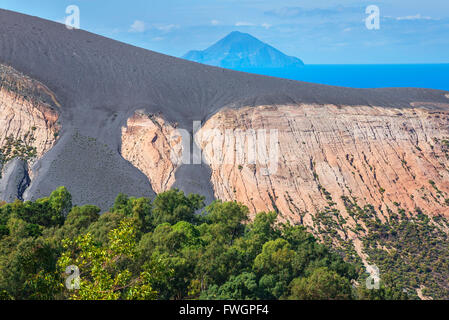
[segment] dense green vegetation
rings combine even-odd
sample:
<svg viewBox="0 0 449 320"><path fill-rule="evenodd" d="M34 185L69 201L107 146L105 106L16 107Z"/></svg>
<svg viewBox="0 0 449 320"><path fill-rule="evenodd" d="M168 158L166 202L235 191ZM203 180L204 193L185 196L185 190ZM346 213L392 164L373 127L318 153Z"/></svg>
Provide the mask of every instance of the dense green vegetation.
<svg viewBox="0 0 449 320"><path fill-rule="evenodd" d="M94 206L72 207L71 196L62 186L46 198L31 202L16 201L10 204L0 204L0 298L7 299L355 299L386 299L395 297L391 289L371 290L364 289L363 270L358 264L346 263L341 256L320 243L301 226L279 224L275 213L259 213L251 223L248 218L248 208L236 202L215 202L204 208L203 197L196 195L184 195L182 191L172 190L158 195L154 200L131 198L120 194L109 212L100 215L100 209ZM71 266L79 267L80 277L79 289L69 290L65 287L78 284L64 272Z"/></svg>

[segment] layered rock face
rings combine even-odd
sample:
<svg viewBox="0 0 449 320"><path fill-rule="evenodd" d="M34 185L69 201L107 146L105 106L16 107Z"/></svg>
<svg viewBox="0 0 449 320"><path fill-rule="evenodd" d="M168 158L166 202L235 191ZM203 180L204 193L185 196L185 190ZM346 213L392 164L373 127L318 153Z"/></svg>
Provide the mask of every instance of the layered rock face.
<svg viewBox="0 0 449 320"><path fill-rule="evenodd" d="M53 146L60 128L57 122L59 117L57 109L60 106L55 97L44 85L25 76L15 71L14 69L0 65L0 131L0 146L5 146L8 137L15 141L27 142L28 146L36 148L36 158L40 157Z"/></svg>
<svg viewBox="0 0 449 320"><path fill-rule="evenodd" d="M417 105L407 109L360 106L308 105L261 106L252 108L225 109L212 116L196 134L195 138L202 151L203 160L207 162L212 170L211 180L216 198L224 200L236 200L247 205L253 213L276 210L280 212L284 221L299 222L313 227L313 215L331 203L339 209L343 217L347 219L344 197L355 199L361 204L371 204L381 213L380 220L388 219L388 210L398 205L412 213L418 208L431 215L449 216L449 106L441 104L439 110L422 108ZM169 189L174 182L174 176L177 166L172 154L180 155L180 138L174 126L167 123L160 117L135 114L128 122L122 133L122 155L148 176L154 189L159 192Z"/></svg>
<svg viewBox="0 0 449 320"><path fill-rule="evenodd" d="M431 214L449 215L449 152L449 109L447 104L439 111L429 111L424 108L392 109L363 106L354 107L329 105L283 105L221 111L208 120L197 136L205 158L212 168L212 180L217 198L240 201L248 205L254 212L276 210L282 213L283 219L311 224L312 220L309 215L325 207L332 199L344 213L343 195L354 197L362 203L373 204L381 213L398 204L411 211L420 208ZM245 159L237 159L238 150L243 150L235 134L222 136L210 133L217 129L222 132L240 130L247 135L243 151ZM256 139L258 157L256 163L247 157ZM213 153L220 149L225 150L219 160ZM277 169L273 170L273 160L277 160ZM270 142L270 138L277 139L276 143Z"/></svg>
<svg viewBox="0 0 449 320"><path fill-rule="evenodd" d="M5 165L12 160L18 158L25 162L32 164L36 161L52 147L56 141L60 127L58 123L59 114L57 110L60 106L55 97L44 85L23 75L11 68L6 66L0 65L0 159L2 164ZM9 191L7 198L11 198L12 196ZM19 190L20 193L25 190ZM23 185L20 189L24 189Z"/></svg>
<svg viewBox="0 0 449 320"><path fill-rule="evenodd" d="M122 128L122 139L121 152L122 156L140 170L147 176L151 183L153 190L158 193L169 190L175 181L175 172L178 167L178 162L177 158L182 152L181 136L177 134L177 132L173 125L164 121L162 117L154 115L148 115L143 112L136 112L127 122L127 126Z"/></svg>

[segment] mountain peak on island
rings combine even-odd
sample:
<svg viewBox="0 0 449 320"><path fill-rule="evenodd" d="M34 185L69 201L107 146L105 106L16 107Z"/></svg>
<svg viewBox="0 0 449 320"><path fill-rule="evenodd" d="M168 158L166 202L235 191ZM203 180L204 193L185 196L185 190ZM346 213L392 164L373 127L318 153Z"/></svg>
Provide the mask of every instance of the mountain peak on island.
<svg viewBox="0 0 449 320"><path fill-rule="evenodd" d="M288 56L275 48L261 41L250 34L237 31L233 31L210 47L202 51L194 50L187 53L183 58L191 61L225 68L236 69L267 68L295 68L302 67L304 64L299 58Z"/></svg>

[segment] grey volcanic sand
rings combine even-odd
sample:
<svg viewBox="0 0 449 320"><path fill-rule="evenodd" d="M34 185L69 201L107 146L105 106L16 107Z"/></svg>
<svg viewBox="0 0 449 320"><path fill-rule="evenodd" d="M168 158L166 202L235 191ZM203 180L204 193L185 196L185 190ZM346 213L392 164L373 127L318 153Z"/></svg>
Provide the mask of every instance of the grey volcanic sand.
<svg viewBox="0 0 449 320"><path fill-rule="evenodd" d="M150 113L160 113L169 121L178 123L180 127L191 131L193 120L205 120L223 107L255 106L262 104L307 103L358 105L372 105L390 107L409 107L409 103L415 101L438 102L449 102L444 91L421 89L356 89L327 86L249 74L207 66L164 55L122 43L80 30L69 30L61 24L5 10L0 10L0 61L45 84L56 94L61 105L61 123L63 127L60 140L35 166L35 177L24 198L31 199L46 196L58 186L65 185L73 195L74 203L79 205L89 203L108 209L119 191L134 196L150 196L154 195L147 178L119 155L121 127L125 125L127 119L136 109L144 109ZM188 192L197 192L207 196L209 201L214 197L210 183L210 169L205 165L184 166L176 172L176 186Z"/></svg>

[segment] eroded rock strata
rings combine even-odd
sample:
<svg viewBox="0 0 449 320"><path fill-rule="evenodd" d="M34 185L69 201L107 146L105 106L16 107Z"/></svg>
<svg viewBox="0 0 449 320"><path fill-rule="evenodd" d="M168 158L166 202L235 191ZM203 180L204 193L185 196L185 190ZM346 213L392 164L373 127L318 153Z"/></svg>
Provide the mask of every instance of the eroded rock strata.
<svg viewBox="0 0 449 320"><path fill-rule="evenodd" d="M145 174L149 179L154 191L158 193L169 190L175 181L175 172L178 165L177 156L182 153L182 146L181 139L173 125L164 121L162 117L154 115L148 115L143 112L136 112L127 122L127 126L122 128L122 139L121 152L122 156Z"/></svg>
<svg viewBox="0 0 449 320"><path fill-rule="evenodd" d="M313 215L333 202L345 219L351 220L346 211L344 197L356 198L360 204L372 204L381 214L379 218L386 221L388 209L398 205L411 212L419 208L432 215L449 215L449 112L446 105L439 111L420 108L401 109L361 106L303 105L261 106L253 108L225 109L210 118L196 135L196 140L203 152L203 157L212 169L211 179L216 197L223 200L236 200L248 205L252 212L278 210L282 215L282 219L306 224L313 228ZM180 155L180 141L175 128L160 117L136 113L128 122L122 133L122 155L148 176L154 189L159 192L169 189L174 182L174 176L177 166L172 157L173 149L178 148L174 154Z"/></svg>
<svg viewBox="0 0 449 320"><path fill-rule="evenodd" d="M40 157L53 146L57 138L60 127L58 123L59 114L57 110L60 106L55 97L44 85L25 76L19 73L12 68L0 65L0 146L5 146L8 137L15 141L27 142L29 146L36 148L36 158Z"/></svg>
<svg viewBox="0 0 449 320"><path fill-rule="evenodd" d="M255 108L229 109L221 111L208 120L197 136L204 153L205 158L212 168L212 180L217 198L240 201L248 205L254 212L276 210L282 213L285 220L312 225L311 214L327 206L332 199L344 215L345 206L341 196L354 197L362 203L372 204L383 213L397 204L410 211L420 208L431 214L449 216L449 159L449 108L433 111L420 108L401 109L360 106L308 105L261 106ZM267 155L275 151L268 138L270 130L278 130L278 168L271 174L266 170L268 161L237 161L235 150L239 149L234 135L226 140L209 133L217 128L222 132L241 130L251 137L252 131L265 130L267 134L265 146ZM218 161L214 157L214 151L223 149L224 161ZM244 154L248 154L248 138L246 138Z"/></svg>
<svg viewBox="0 0 449 320"><path fill-rule="evenodd" d="M18 72L12 68L0 64L0 161L4 165L19 157L22 161L28 162L27 168L30 168L32 164L42 157L56 142L60 128L58 122L59 114L58 109L60 106L53 93L42 84ZM24 190L24 185L17 192L16 196L20 197ZM14 196L8 191L8 195L2 195L10 200ZM25 174L32 176L32 171Z"/></svg>

